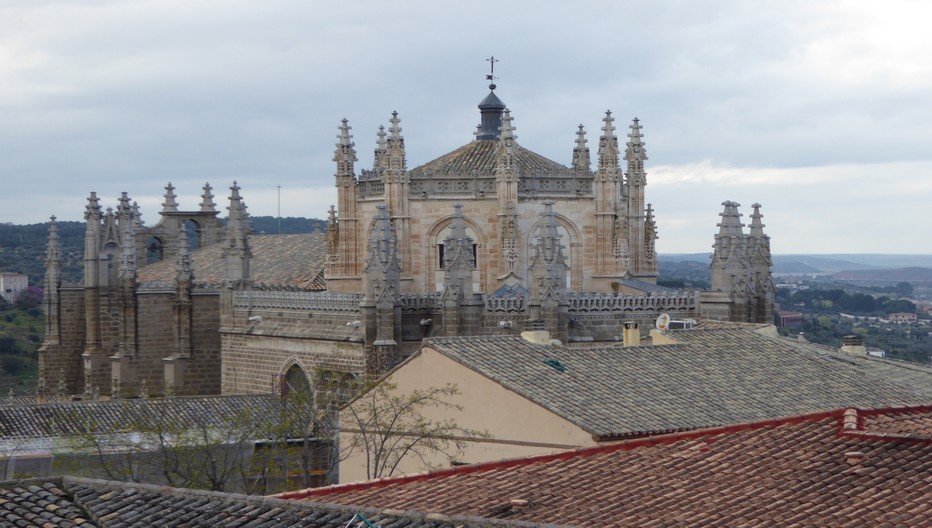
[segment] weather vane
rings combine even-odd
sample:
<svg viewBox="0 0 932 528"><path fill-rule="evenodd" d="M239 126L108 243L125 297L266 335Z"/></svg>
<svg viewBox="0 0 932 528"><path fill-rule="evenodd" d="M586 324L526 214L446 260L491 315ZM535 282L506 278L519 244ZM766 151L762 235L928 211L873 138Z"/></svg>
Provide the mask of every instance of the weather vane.
<svg viewBox="0 0 932 528"><path fill-rule="evenodd" d="M497 78L494 75L494 64L499 61L493 56L485 60L490 63L490 74L486 75L486 79L490 81L490 87L489 85L490 90L495 90L496 86L493 81Z"/></svg>

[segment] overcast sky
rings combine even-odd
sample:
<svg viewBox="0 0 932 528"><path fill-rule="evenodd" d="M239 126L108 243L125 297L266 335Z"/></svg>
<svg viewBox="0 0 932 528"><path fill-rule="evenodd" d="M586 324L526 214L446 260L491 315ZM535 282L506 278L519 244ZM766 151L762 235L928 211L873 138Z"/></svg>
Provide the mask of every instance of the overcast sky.
<svg viewBox="0 0 932 528"><path fill-rule="evenodd" d="M647 199L655 207L662 253L709 251L724 199L738 201L747 221L753 202L760 202L776 253L932 253L932 30L932 4L923 1L845 2L784 1L576 2L439 1L171 0L2 0L0 8L0 222L38 223L54 214L65 220L81 220L87 194L97 190L104 206L114 206L121 190L140 203L146 223L156 223L166 182L176 185L181 208L196 209L202 184L211 182L224 206L230 183L237 179L252 215L277 215L279 185L281 216L323 217L335 197L332 156L340 119L349 118L360 159L356 169L371 167L377 127L399 111L411 169L470 141L479 117L476 105L487 93L487 56L496 55L497 93L513 113L519 144L568 166L578 123L585 124L594 155L605 109L612 109L621 134L634 116L643 123L649 161Z"/></svg>

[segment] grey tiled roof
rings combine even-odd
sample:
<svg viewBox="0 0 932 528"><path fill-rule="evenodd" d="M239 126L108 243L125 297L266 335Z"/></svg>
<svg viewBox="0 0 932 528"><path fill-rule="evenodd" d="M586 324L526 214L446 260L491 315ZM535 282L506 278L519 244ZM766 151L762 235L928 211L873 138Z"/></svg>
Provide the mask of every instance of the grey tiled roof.
<svg viewBox="0 0 932 528"><path fill-rule="evenodd" d="M434 515L335 505L224 493L178 489L159 486L65 477L64 478L0 483L0 526L40 526L44 528L89 527L114 528L182 527L193 528L205 527L278 528L294 527L339 528L358 525L359 519L350 523L359 512L375 525L384 528L439 528L491 526L508 526L519 528L553 525L516 521L502 521L456 516Z"/></svg>
<svg viewBox="0 0 932 528"><path fill-rule="evenodd" d="M628 347L615 346L578 349L555 345L536 345L517 337L490 336L428 339L426 345L574 423L597 437L627 436L723 425L814 412L848 406L872 407L932 402L932 368L865 357L855 357L760 334L752 328L738 326L671 332L683 344ZM547 364L552 359L565 368L564 372Z"/></svg>
<svg viewBox="0 0 932 528"><path fill-rule="evenodd" d="M474 173L480 174L491 175L496 163L498 141L477 140L411 170L408 174L413 178L424 178L434 175L454 174L462 176L470 175ZM571 170L566 167L518 145L514 148L515 167L520 175L540 173L561 173Z"/></svg>
<svg viewBox="0 0 932 528"><path fill-rule="evenodd" d="M105 401L82 401L21 405L0 405L0 439L58 437L85 434L90 429L97 433L112 433L129 431L147 417L160 416L190 423L222 426L223 420L248 412L250 416L274 416L280 401L270 395L232 395L139 399L124 399Z"/></svg>
<svg viewBox="0 0 932 528"><path fill-rule="evenodd" d="M295 235L252 235L249 240L253 255L250 268L255 285L310 291L326 290L323 274L326 252L326 234L315 233ZM223 243L217 243L191 253L195 284L202 286L217 286L223 281L225 266L222 254ZM170 259L139 268L138 281L142 286L174 284L176 275L175 262Z"/></svg>

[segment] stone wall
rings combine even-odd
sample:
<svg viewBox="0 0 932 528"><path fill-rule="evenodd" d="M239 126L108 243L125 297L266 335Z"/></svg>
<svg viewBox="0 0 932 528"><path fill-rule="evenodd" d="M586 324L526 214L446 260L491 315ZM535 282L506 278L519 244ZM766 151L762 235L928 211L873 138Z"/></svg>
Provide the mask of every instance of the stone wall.
<svg viewBox="0 0 932 528"><path fill-rule="evenodd" d="M38 353L41 378L50 394L56 393L61 379L66 394L73 394L83 391L83 368L81 358L85 340L85 304L83 287L74 286L70 287L63 286L59 292L60 305L59 309L60 337L56 342L45 342Z"/></svg>

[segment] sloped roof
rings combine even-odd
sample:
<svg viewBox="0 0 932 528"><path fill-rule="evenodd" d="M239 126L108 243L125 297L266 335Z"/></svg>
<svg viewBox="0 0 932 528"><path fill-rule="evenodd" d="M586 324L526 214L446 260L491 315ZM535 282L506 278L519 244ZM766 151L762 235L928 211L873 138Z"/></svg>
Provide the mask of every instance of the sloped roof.
<svg viewBox="0 0 932 528"><path fill-rule="evenodd" d="M242 528L289 528L293 527L340 528L359 525L360 519L356 515L361 514L377 527L440 528L490 526L508 526L518 528L531 528L535 526L555 526L517 521L493 521L456 516L432 515L296 501L288 501L274 498L172 488L161 486L106 481L82 478L64 477L60 479L38 479L0 483L0 526L41 526L45 528L138 528L182 526L189 528L237 527Z"/></svg>
<svg viewBox="0 0 932 528"><path fill-rule="evenodd" d="M842 425L853 411L841 409L824 413L614 443L576 451L467 466L416 475L281 494L283 498L313 500L394 508L589 526L932 526L932 490L927 482L932 461L932 437L926 435L910 439L885 437L880 429L875 436L859 436ZM932 417L932 406L905 409L888 409L875 411L884 416L924 421ZM847 454L864 455L856 465Z"/></svg>
<svg viewBox="0 0 932 528"><path fill-rule="evenodd" d="M323 274L326 252L326 234L309 234L271 235L251 235L249 241L253 255L250 266L254 285L308 291L318 291L327 289ZM202 248L191 253L195 284L202 287L218 287L224 278L225 266L222 254L223 243L219 243ZM174 286L176 274L175 262L170 259L139 268L137 281L143 286Z"/></svg>
<svg viewBox="0 0 932 528"><path fill-rule="evenodd" d="M281 401L270 394L258 395L202 396L142 399L122 399L102 401L82 401L47 403L24 405L0 405L0 439L64 437L92 432L103 434L130 431L149 418L157 416L173 421L211 426L223 426L232 417L248 411L253 416L275 416Z"/></svg>
<svg viewBox="0 0 932 528"><path fill-rule="evenodd" d="M452 175L467 176L474 174L491 175L496 163L498 142L486 140L475 140L455 150L426 163L409 171L409 175L413 178L443 175L448 174ZM571 169L516 144L513 152L515 161L515 167L520 175L530 175L540 173L562 173Z"/></svg>
<svg viewBox="0 0 932 528"><path fill-rule="evenodd" d="M734 325L726 327L669 332L682 344L621 347L568 348L563 346L534 344L515 336L429 338L426 345L577 425L597 437L634 436L744 422L851 406L871 407L932 402L932 367L839 353L757 333L755 325ZM566 368L563 372L546 364L547 359L557 361Z"/></svg>

